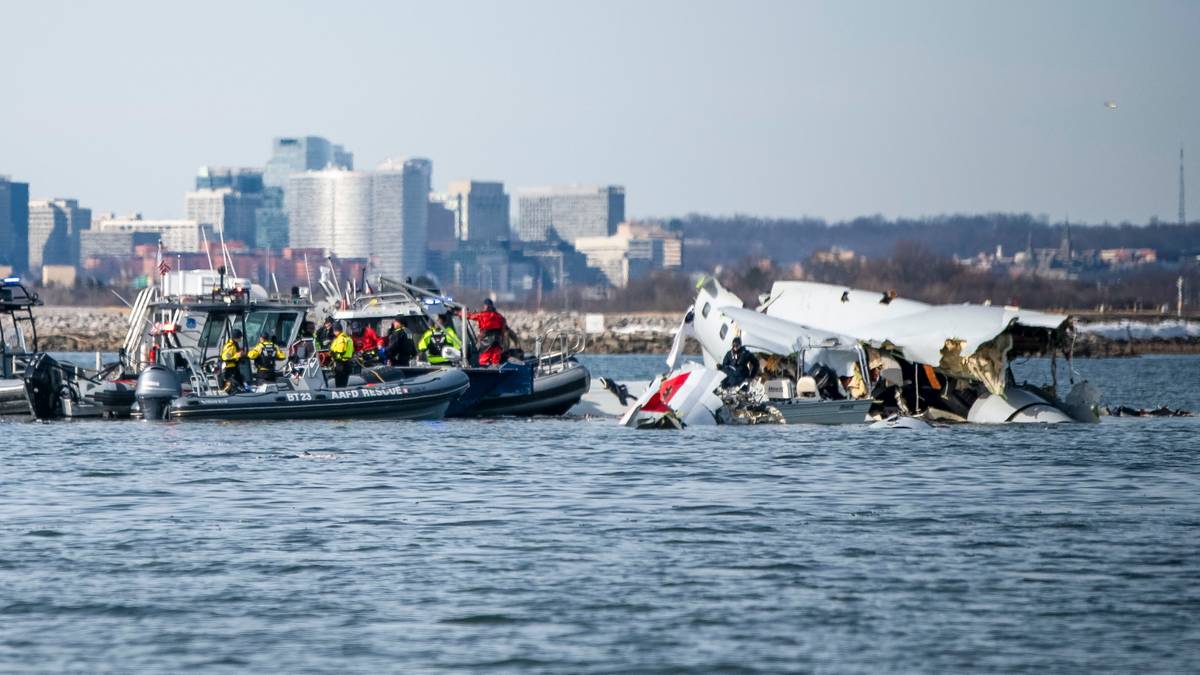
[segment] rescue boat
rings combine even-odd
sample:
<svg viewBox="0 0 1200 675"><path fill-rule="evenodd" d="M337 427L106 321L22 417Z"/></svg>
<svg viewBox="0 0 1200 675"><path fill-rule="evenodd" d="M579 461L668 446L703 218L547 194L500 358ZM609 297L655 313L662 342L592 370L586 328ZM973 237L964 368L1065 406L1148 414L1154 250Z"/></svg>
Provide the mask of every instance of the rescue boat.
<svg viewBox="0 0 1200 675"><path fill-rule="evenodd" d="M404 377L391 369L367 370L353 377L346 387L330 386L315 359L301 373L276 383L264 384L250 390L227 393L216 391L193 391L184 396L174 371L159 365L148 367L138 378L137 396L142 415L149 419L198 420L274 420L376 418L426 420L441 419L452 402L468 389L468 378L459 370L441 369L415 377Z"/></svg>

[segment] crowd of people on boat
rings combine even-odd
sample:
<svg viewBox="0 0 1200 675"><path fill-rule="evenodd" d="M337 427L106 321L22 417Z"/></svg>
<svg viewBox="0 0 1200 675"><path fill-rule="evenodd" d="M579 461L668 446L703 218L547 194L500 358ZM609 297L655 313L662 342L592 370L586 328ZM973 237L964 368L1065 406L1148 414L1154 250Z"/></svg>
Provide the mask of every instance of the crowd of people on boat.
<svg viewBox="0 0 1200 675"><path fill-rule="evenodd" d="M431 365L442 365L460 362L463 351L463 341L453 327L452 313L438 314L421 336L415 341L401 318L394 317L385 336L381 338L369 323L357 320L346 322L327 316L318 329L310 322L305 322L296 341L288 348L276 344L276 336L269 331L264 331L255 345L247 350L242 329L232 330L220 353L221 368L219 378L223 390L227 392L239 391L249 386L241 365L248 362L256 383L275 382L282 362L303 363L316 355L322 368L331 371L336 387L346 387L351 374L357 369L382 365L401 367L412 365L415 360L422 360ZM477 323L479 337L476 351L479 367L500 366L504 359L506 341L510 331L504 316L497 311L491 299L485 299L481 311L466 313L466 318Z"/></svg>

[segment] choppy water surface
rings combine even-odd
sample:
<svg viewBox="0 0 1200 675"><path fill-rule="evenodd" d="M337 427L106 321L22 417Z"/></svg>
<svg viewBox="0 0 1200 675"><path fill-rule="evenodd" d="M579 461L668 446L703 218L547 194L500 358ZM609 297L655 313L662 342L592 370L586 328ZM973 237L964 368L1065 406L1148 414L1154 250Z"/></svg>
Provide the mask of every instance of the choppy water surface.
<svg viewBox="0 0 1200 675"><path fill-rule="evenodd" d="M556 420L155 424L139 422L0 423L6 441L0 500L0 668L14 670L212 670L376 672L470 671L625 672L683 671L966 672L1200 671L1200 482L1196 419L1107 419L1101 425L1024 428L961 426L926 434L809 427L716 428L679 433L623 431L608 421ZM1200 406L1200 358L1078 362L1114 404ZM592 357L597 372L644 378L658 365L654 358Z"/></svg>

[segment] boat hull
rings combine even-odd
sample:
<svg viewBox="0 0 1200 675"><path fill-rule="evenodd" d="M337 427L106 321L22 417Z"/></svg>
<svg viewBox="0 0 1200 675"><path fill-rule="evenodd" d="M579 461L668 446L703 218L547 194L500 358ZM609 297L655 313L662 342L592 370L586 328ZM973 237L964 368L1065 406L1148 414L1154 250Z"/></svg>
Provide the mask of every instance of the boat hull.
<svg viewBox="0 0 1200 675"><path fill-rule="evenodd" d="M811 400L797 399L790 401L772 402L772 406L779 410L784 424L821 424L826 425L849 424L864 424L872 402L870 399L856 400Z"/></svg>
<svg viewBox="0 0 1200 675"><path fill-rule="evenodd" d="M532 392L524 395L485 397L476 406L460 415L465 417L496 416L514 416L563 415L579 402L590 386L590 373L584 366L576 364L559 372L536 375L532 383Z"/></svg>
<svg viewBox="0 0 1200 675"><path fill-rule="evenodd" d="M22 379L0 379L0 415L27 415L31 412L26 397L25 384Z"/></svg>
<svg viewBox="0 0 1200 675"><path fill-rule="evenodd" d="M452 403L446 413L446 417L481 417L562 415L579 402L590 387L590 374L587 368L571 359L558 372L538 373L533 364L505 364L498 368L462 368L470 382L470 387L461 397ZM431 371L424 367L397 368L407 376L419 375Z"/></svg>
<svg viewBox="0 0 1200 675"><path fill-rule="evenodd" d="M171 419L267 420L377 418L428 420L442 418L453 400L467 390L468 380L460 371L442 370L425 376L401 381L390 381L378 384L309 391L289 391L252 392L229 395L199 396L191 395L172 400L169 413Z"/></svg>

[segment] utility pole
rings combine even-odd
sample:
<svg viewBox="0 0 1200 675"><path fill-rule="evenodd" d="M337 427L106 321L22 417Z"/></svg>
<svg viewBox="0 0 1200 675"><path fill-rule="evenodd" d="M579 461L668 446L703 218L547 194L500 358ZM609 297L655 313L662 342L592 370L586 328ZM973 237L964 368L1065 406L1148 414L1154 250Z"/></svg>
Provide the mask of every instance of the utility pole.
<svg viewBox="0 0 1200 675"><path fill-rule="evenodd" d="M1184 280L1182 275L1177 278L1177 317L1181 318L1182 316L1183 292Z"/></svg>

